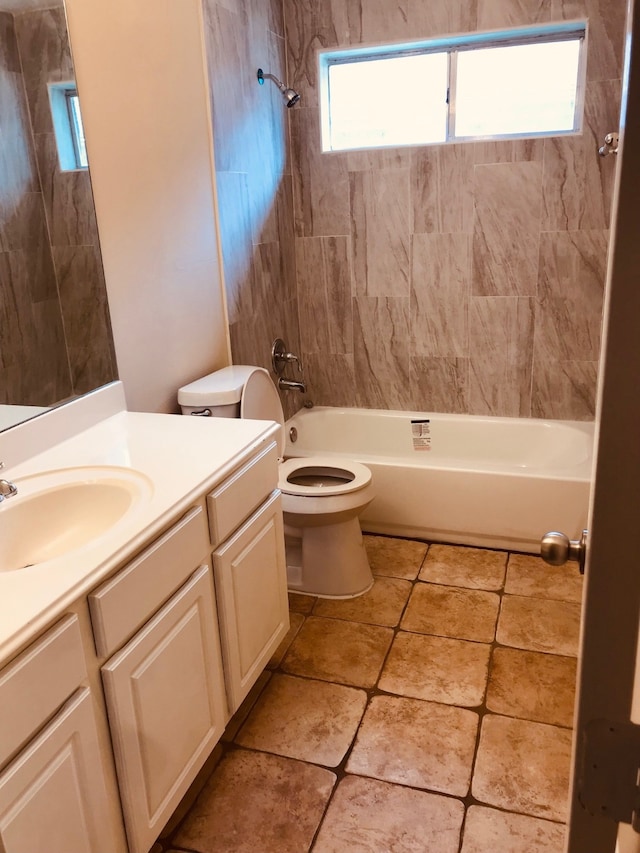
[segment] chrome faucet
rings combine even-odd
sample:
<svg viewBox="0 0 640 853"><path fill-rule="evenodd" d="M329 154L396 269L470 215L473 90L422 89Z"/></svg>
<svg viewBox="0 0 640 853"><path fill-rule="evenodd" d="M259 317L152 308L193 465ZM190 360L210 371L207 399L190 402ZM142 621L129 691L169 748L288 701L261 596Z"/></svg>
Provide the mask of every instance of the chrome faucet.
<svg viewBox="0 0 640 853"><path fill-rule="evenodd" d="M13 483L5 479L0 479L0 503L6 499L14 496L17 494L18 490L17 486Z"/></svg>
<svg viewBox="0 0 640 853"><path fill-rule="evenodd" d="M282 377L278 378L278 388L282 390L296 390L302 393L306 393L306 383L302 381L289 380Z"/></svg>

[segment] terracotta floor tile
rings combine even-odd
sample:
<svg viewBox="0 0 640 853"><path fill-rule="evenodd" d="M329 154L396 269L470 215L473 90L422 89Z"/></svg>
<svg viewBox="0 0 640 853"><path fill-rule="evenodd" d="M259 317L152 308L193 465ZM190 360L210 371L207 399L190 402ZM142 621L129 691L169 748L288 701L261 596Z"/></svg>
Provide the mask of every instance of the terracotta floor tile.
<svg viewBox="0 0 640 853"><path fill-rule="evenodd" d="M348 772L415 787L464 797L468 792L479 717L469 710L413 699L375 695L366 711L347 765Z"/></svg>
<svg viewBox="0 0 640 853"><path fill-rule="evenodd" d="M280 664L290 646L305 620L304 615L296 612L290 612L290 626L289 630L273 654L267 665L268 668L273 669L277 668Z"/></svg>
<svg viewBox="0 0 640 853"><path fill-rule="evenodd" d="M288 594L289 606L290 611L300 613L304 615L310 614L317 599L316 597L299 593L289 592Z"/></svg>
<svg viewBox="0 0 640 853"><path fill-rule="evenodd" d="M464 808L460 801L375 780L347 775L339 784L320 829L312 853L417 853L457 853Z"/></svg>
<svg viewBox="0 0 640 853"><path fill-rule="evenodd" d="M559 567L554 567L547 564L540 557L529 555L511 554L509 558L505 588L506 593L517 595L577 602L581 602L582 598L583 579L576 564L569 564Z"/></svg>
<svg viewBox="0 0 640 853"><path fill-rule="evenodd" d="M313 616L307 619L292 644L282 663L282 669L288 673L360 687L374 687L393 637L393 629Z"/></svg>
<svg viewBox="0 0 640 853"><path fill-rule="evenodd" d="M419 541L381 536L365 535L364 540L367 553L373 574L414 580L417 576L428 548L427 544Z"/></svg>
<svg viewBox="0 0 640 853"><path fill-rule="evenodd" d="M493 656L486 703L488 709L497 713L550 724L572 727L576 679L576 659L509 648L495 648Z"/></svg>
<svg viewBox="0 0 640 853"><path fill-rule="evenodd" d="M489 645L441 637L403 632L399 632L395 638L378 684L380 689L395 694L461 706L476 706L482 703L486 688L490 653L491 649Z"/></svg>
<svg viewBox="0 0 640 853"><path fill-rule="evenodd" d="M564 825L523 815L507 813L478 806L470 806L466 816L461 853L563 853L565 830Z"/></svg>
<svg viewBox="0 0 640 853"><path fill-rule="evenodd" d="M331 767L337 766L343 759L354 737L366 706L367 694L362 690L335 684L275 674L253 709L247 721L236 738L236 744Z"/></svg>
<svg viewBox="0 0 640 853"><path fill-rule="evenodd" d="M405 630L482 642L493 642L500 599L496 593L477 590L473 590L423 583L416 583L400 626Z"/></svg>
<svg viewBox="0 0 640 853"><path fill-rule="evenodd" d="M571 751L571 731L543 724L499 716L489 715L484 717L472 785L473 796L480 801L508 810L558 821L566 821Z"/></svg>
<svg viewBox="0 0 640 853"><path fill-rule="evenodd" d="M368 592L354 598L341 600L318 599L313 612L317 616L322 616L391 627L397 626L413 586L409 581L395 578L379 577L374 580L374 585Z"/></svg>
<svg viewBox="0 0 640 853"><path fill-rule="evenodd" d="M176 846L216 853L293 853L307 850L318 827L335 782L336 776L326 769L274 755L235 749L226 756L216 770L198 799L195 806L171 841Z"/></svg>
<svg viewBox="0 0 640 853"><path fill-rule="evenodd" d="M458 587L492 590L498 590L503 587L507 557L506 552L459 546L433 544L430 548L419 575L419 580Z"/></svg>
<svg viewBox="0 0 640 853"><path fill-rule="evenodd" d="M504 595L496 635L497 642L507 646L568 656L577 656L578 648L581 607L579 603L547 600L510 595Z"/></svg>

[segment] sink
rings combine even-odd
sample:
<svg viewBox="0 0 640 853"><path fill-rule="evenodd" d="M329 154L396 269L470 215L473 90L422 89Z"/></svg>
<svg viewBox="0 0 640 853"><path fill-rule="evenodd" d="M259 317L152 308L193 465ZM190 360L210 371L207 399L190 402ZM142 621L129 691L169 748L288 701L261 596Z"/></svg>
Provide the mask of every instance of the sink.
<svg viewBox="0 0 640 853"><path fill-rule="evenodd" d="M95 466L51 471L15 480L19 494L0 503L0 572L25 568L49 561L88 545L112 531L146 502L153 492L151 481L144 475L132 469L109 466Z"/></svg>

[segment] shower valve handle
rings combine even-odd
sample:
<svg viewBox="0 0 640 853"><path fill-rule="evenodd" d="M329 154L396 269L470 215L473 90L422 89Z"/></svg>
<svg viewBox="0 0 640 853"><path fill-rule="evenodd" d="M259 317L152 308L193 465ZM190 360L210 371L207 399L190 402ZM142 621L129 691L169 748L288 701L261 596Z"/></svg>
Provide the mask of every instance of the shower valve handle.
<svg viewBox="0 0 640 853"><path fill-rule="evenodd" d="M580 540L571 540L564 533L553 531L546 533L541 540L541 557L549 564L553 566L561 566L570 561L578 561L580 573L584 574L586 555L586 549L588 530L583 530Z"/></svg>

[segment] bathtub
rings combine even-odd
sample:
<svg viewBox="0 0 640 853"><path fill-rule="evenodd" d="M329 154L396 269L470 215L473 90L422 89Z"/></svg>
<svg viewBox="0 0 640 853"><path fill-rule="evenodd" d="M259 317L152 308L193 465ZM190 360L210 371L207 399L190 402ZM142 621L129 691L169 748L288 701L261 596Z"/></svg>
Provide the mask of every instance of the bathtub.
<svg viewBox="0 0 640 853"><path fill-rule="evenodd" d="M586 526L592 466L593 424L578 422L318 407L298 413L286 422L286 456L320 455L355 459L371 468L376 497L360 517L363 531L539 554L540 537L549 530L559 530L576 539Z"/></svg>

